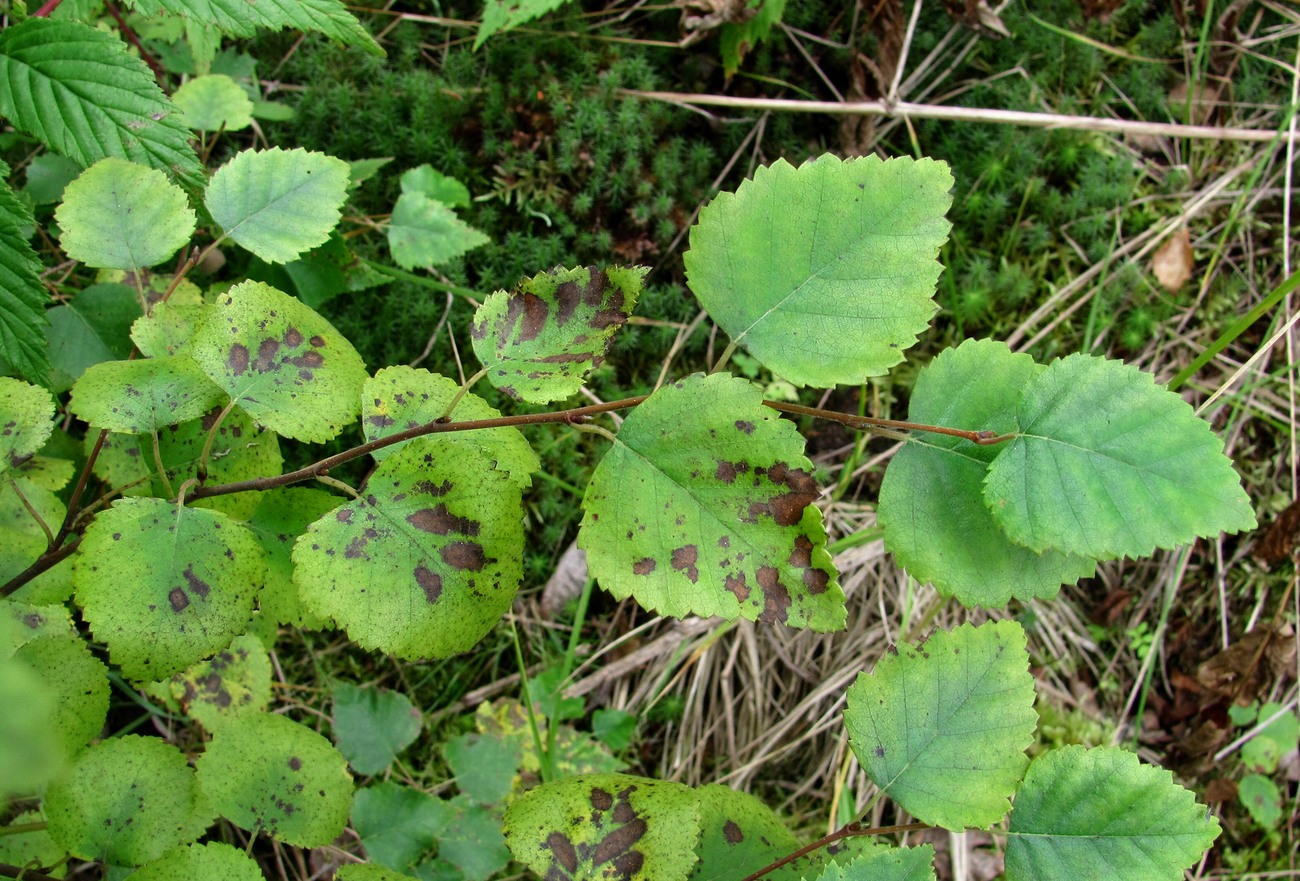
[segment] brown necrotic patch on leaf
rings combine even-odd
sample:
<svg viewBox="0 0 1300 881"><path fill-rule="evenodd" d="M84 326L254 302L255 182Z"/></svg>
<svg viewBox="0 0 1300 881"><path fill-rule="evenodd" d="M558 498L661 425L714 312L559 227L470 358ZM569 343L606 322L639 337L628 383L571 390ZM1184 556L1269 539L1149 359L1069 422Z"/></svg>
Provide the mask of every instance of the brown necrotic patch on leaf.
<svg viewBox="0 0 1300 881"><path fill-rule="evenodd" d="M301 355L288 359L288 363L301 368L321 368L324 364L324 357L320 352L313 350L308 350Z"/></svg>
<svg viewBox="0 0 1300 881"><path fill-rule="evenodd" d="M607 811L611 809L614 803L612 794L600 787L593 787L590 798L591 805L598 811Z"/></svg>
<svg viewBox="0 0 1300 881"><path fill-rule="evenodd" d="M740 574L726 576L724 583L725 589L734 595L739 602L743 604L748 599L751 594L751 590L747 583L745 572L738 573Z"/></svg>
<svg viewBox="0 0 1300 881"><path fill-rule="evenodd" d="M438 574L422 565L418 565L413 573L417 583L420 587L430 604L435 603L440 597L442 590L442 579Z"/></svg>
<svg viewBox="0 0 1300 881"><path fill-rule="evenodd" d="M611 861L628 852L648 831L647 823L643 818L635 817L624 825L612 831L596 845L592 855L593 866L598 866Z"/></svg>
<svg viewBox="0 0 1300 881"><path fill-rule="evenodd" d="M175 613L179 613L186 609L190 603L188 596L183 589L178 587L171 590L168 596L170 605Z"/></svg>
<svg viewBox="0 0 1300 881"><path fill-rule="evenodd" d="M637 575L647 575L655 571L657 563L652 557L646 557L633 563L633 573Z"/></svg>
<svg viewBox="0 0 1300 881"><path fill-rule="evenodd" d="M736 420L734 423L736 429L747 435L752 435L756 429L756 426L754 422L746 420Z"/></svg>
<svg viewBox="0 0 1300 881"><path fill-rule="evenodd" d="M234 376L241 376L249 366L249 352L248 348L241 344L235 343L231 347L227 356L227 365Z"/></svg>
<svg viewBox="0 0 1300 881"><path fill-rule="evenodd" d="M193 564L190 564L182 573L191 591L198 595L201 598L206 599L210 592L210 585L201 579L197 577L193 570Z"/></svg>
<svg viewBox="0 0 1300 881"><path fill-rule="evenodd" d="M791 597L785 586L780 583L778 570L773 567L760 567L757 572L757 578L765 600L764 609L758 620L765 623L783 623L787 620L789 608L791 604Z"/></svg>
<svg viewBox="0 0 1300 881"><path fill-rule="evenodd" d="M341 523L350 523L353 517L354 512L350 509L346 508L340 508L335 515L337 521Z"/></svg>
<svg viewBox="0 0 1300 881"><path fill-rule="evenodd" d="M279 340L267 338L259 344L257 358L252 362L253 369L259 372L267 372L275 366L275 358L280 348L281 344Z"/></svg>
<svg viewBox="0 0 1300 881"><path fill-rule="evenodd" d="M301 332L295 327L291 326L286 328L283 339L285 345L291 348L296 348L302 344L304 338Z"/></svg>
<svg viewBox="0 0 1300 881"><path fill-rule="evenodd" d="M569 838L559 831L553 831L548 836L545 843L546 847L549 848L555 859L569 874L576 873L578 866L578 857L575 849Z"/></svg>
<svg viewBox="0 0 1300 881"><path fill-rule="evenodd" d="M448 565L458 569L473 571L480 571L488 560L481 545L475 542L461 541L452 542L441 548L439 552L442 558Z"/></svg>
<svg viewBox="0 0 1300 881"><path fill-rule="evenodd" d="M733 820L728 819L723 827L723 835L728 844L732 846L741 843L744 839L743 831Z"/></svg>
<svg viewBox="0 0 1300 881"><path fill-rule="evenodd" d="M671 560L672 569L683 572L692 583L698 583L699 571L697 565L699 553L697 545L687 545L673 550Z"/></svg>
<svg viewBox="0 0 1300 881"><path fill-rule="evenodd" d="M479 524L471 519L456 516L449 512L445 504L439 504L431 508L422 509L407 516L408 523L422 531L438 535L448 535L454 533L475 537L479 532Z"/></svg>

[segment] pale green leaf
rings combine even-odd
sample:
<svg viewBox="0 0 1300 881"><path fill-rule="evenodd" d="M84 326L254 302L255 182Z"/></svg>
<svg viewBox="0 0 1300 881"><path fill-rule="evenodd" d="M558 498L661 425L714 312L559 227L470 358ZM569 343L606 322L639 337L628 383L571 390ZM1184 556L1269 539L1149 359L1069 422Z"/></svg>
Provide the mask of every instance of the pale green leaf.
<svg viewBox="0 0 1300 881"><path fill-rule="evenodd" d="M291 556L294 544L310 524L341 504L343 499L321 490L298 487L276 488L260 494L259 504L249 517L247 524L263 548L267 562L267 582L259 597L259 616L269 619L272 625L285 624L305 629L321 629L325 624L324 620L303 611L298 596L298 589L293 580L293 567Z"/></svg>
<svg viewBox="0 0 1300 881"><path fill-rule="evenodd" d="M349 179L348 163L322 153L273 148L265 151L243 151L214 173L205 193L205 205L226 236L269 263L284 263L325 242L339 221Z"/></svg>
<svg viewBox="0 0 1300 881"><path fill-rule="evenodd" d="M106 158L89 167L65 189L63 201L54 215L62 231L60 243L69 257L93 267L137 270L154 266L170 258L190 240L195 228L196 218L184 192L160 171L118 158Z"/></svg>
<svg viewBox="0 0 1300 881"><path fill-rule="evenodd" d="M1250 773L1243 776L1238 786L1238 800L1247 810L1255 822L1264 830L1277 830L1283 821L1282 802L1282 793L1276 784L1269 778L1255 773Z"/></svg>
<svg viewBox="0 0 1300 881"><path fill-rule="evenodd" d="M1050 550L1038 553L1011 541L983 501L983 482L998 448L935 433L912 432L907 445L889 462L881 489L877 515L889 551L920 582L932 582L941 595L954 597L965 606L1004 607L1010 599L1053 598L1061 585L1093 574L1095 561ZM1040 369L1027 354L1013 354L1003 342L969 340L944 352L918 375L907 416L911 422L1001 434L1015 430L1015 413L1024 387Z"/></svg>
<svg viewBox="0 0 1300 881"><path fill-rule="evenodd" d="M39 454L27 460L16 470L15 475L27 478L33 483L45 489L57 492L69 484L76 468L76 463L69 459L53 458Z"/></svg>
<svg viewBox="0 0 1300 881"><path fill-rule="evenodd" d="M181 878L187 881L264 881L265 877L256 861L239 849L224 843L217 841L187 845L169 851L160 858L143 866L130 876L130 881L176 881Z"/></svg>
<svg viewBox="0 0 1300 881"><path fill-rule="evenodd" d="M0 476L19 466L38 452L53 432L55 407L53 399L46 389L10 377L0 377Z"/></svg>
<svg viewBox="0 0 1300 881"><path fill-rule="evenodd" d="M1254 529L1256 522L1248 498L1220 440L1181 397L1156 385L1151 375L1124 363L1078 353L1051 363L1027 385L1017 411L1019 437L999 449L986 478L984 499L1012 541L1038 551L1050 548L1100 559L1147 556L1156 548L1172 548L1195 539Z"/></svg>
<svg viewBox="0 0 1300 881"><path fill-rule="evenodd" d="M43 679L23 663L4 658L0 663L0 706L24 708L22 712L0 713L0 797L12 795L34 796L60 771L65 758L58 749L58 743L47 735L55 714L55 697L50 694ZM9 620L0 618L0 644L11 642L8 632L13 626Z"/></svg>
<svg viewBox="0 0 1300 881"><path fill-rule="evenodd" d="M157 859L170 849L196 840L210 824L211 814L183 752L158 738L129 735L99 743L84 752L70 771L50 786L45 804L50 833L57 843L79 859L103 860L114 865L139 865Z"/></svg>
<svg viewBox="0 0 1300 881"><path fill-rule="evenodd" d="M517 398L534 403L545 403L577 394L588 372L600 364L614 334L625 324L636 304L647 268L641 267L580 267L573 269L558 268L521 281L511 292L496 291L477 309L471 329L473 348L494 386Z"/></svg>
<svg viewBox="0 0 1300 881"><path fill-rule="evenodd" d="M169 684L170 691L188 717L201 724L209 731L216 731L236 720L265 710L271 699L271 663L266 649L255 636L245 634L236 637L228 648L174 676Z"/></svg>
<svg viewBox="0 0 1300 881"><path fill-rule="evenodd" d="M53 150L72 158L85 167L107 157L118 157L167 171L188 187L199 187L203 177L201 165L189 141L190 133L159 88L152 72L118 37L88 25L33 17L0 32L0 114L17 128L35 136Z"/></svg>
<svg viewBox="0 0 1300 881"><path fill-rule="evenodd" d="M353 789L344 758L322 735L283 716L263 713L236 720L217 731L196 765L200 783L216 811L226 819L249 832L265 832L277 840L302 847L328 846L344 829L351 808Z"/></svg>
<svg viewBox="0 0 1300 881"><path fill-rule="evenodd" d="M132 324L143 313L136 293L125 285L113 283L95 284L83 290L70 302L50 309L47 314L50 325L48 334L53 392L67 391L89 366L103 361L127 359L131 349L130 330Z"/></svg>
<svg viewBox="0 0 1300 881"><path fill-rule="evenodd" d="M178 88L172 96L172 103L183 112L183 122L191 128L201 131L238 131L250 126L253 118L253 103L243 88L231 78L222 74L212 74L193 78Z"/></svg>
<svg viewBox="0 0 1300 881"><path fill-rule="evenodd" d="M472 202L468 188L458 180L435 170L431 165L425 164L404 172L400 179L402 193L415 192L451 207L469 207ZM384 163L390 160L370 160Z"/></svg>
<svg viewBox="0 0 1300 881"><path fill-rule="evenodd" d="M76 635L67 606L56 604L37 605L25 602L10 600L0 600L0 617L6 616L18 626L11 632L0 626L0 634L10 639L9 643L0 643L0 659L7 659L18 648L36 639L65 637Z"/></svg>
<svg viewBox="0 0 1300 881"><path fill-rule="evenodd" d="M924 159L866 157L844 160L827 154L795 168L782 160L759 170L733 194L721 193L702 212L690 235L691 248L685 256L689 285L707 311L729 336L775 373L797 385L829 386L839 383L857 384L898 364L936 310L932 297L941 267L935 258L951 227L943 217L950 203L951 176L945 163Z"/></svg>
<svg viewBox="0 0 1300 881"><path fill-rule="evenodd" d="M334 704L333 723L334 737L339 749L357 774L373 775L385 772L399 754L419 736L423 716L403 693L386 689L358 686L345 682L335 682L330 689Z"/></svg>
<svg viewBox="0 0 1300 881"><path fill-rule="evenodd" d="M210 308L207 304L187 304L175 302L174 296L171 301L154 304L149 313L138 318L131 326L130 336L141 354L150 358L160 358L168 355L187 354L197 330L205 320Z"/></svg>
<svg viewBox="0 0 1300 881"><path fill-rule="evenodd" d="M461 388L459 384L446 377L425 370L399 366L384 368L365 384L362 394L362 425L367 442L438 420ZM530 444L517 428L502 427L482 430L447 432L441 439L457 448L464 446L480 451L493 461L493 467L508 474L523 490L531 485L533 475L541 465ZM473 393L466 393L457 403L450 416L452 422L500 418L502 414ZM404 447L404 443L377 450L372 454L376 461L382 461Z"/></svg>
<svg viewBox="0 0 1300 881"><path fill-rule="evenodd" d="M128 0L128 5L150 17L168 13L214 25L223 33L240 37L253 37L258 27L276 30L287 28L307 32L316 32L345 45L356 45L371 54L383 56L384 51L348 10L342 0L259 0L255 4L243 0Z"/></svg>
<svg viewBox="0 0 1300 881"><path fill-rule="evenodd" d="M413 876L398 872L384 866L364 863L351 863L339 867L335 877L340 881L420 881Z"/></svg>
<svg viewBox="0 0 1300 881"><path fill-rule="evenodd" d="M1006 876L1009 881L1075 881L1086 878L1105 878L1109 881L1175 881L1184 877L1184 870L1194 865L1219 835L1220 825L1190 793L1175 783L1169 771L1142 764L1135 755L1121 749L1071 746L1045 753L1032 762L1016 795L1006 845Z"/></svg>
<svg viewBox="0 0 1300 881"><path fill-rule="evenodd" d="M33 810L17 813L6 827L0 828L0 862L21 866L28 864L35 866L54 867L65 859L67 853L53 841L45 827L45 818L43 812ZM67 877L67 864L45 870L47 874L56 878ZM25 832L15 827L27 827Z"/></svg>
<svg viewBox="0 0 1300 881"><path fill-rule="evenodd" d="M367 482L366 493L315 522L297 544L292 557L302 606L312 613L335 620L361 646L410 659L446 657L470 650L507 611L520 585L523 536L520 488L484 456L434 437L414 442L379 464Z"/></svg>
<svg viewBox="0 0 1300 881"><path fill-rule="evenodd" d="M86 531L76 557L75 575L78 602L97 640L107 643L110 659L121 668L124 675L138 681L160 679L182 671L194 663L227 647L249 622L256 592L264 581L265 567L261 550L246 527L218 512L176 505L161 499L121 499L97 515Z"/></svg>
<svg viewBox="0 0 1300 881"><path fill-rule="evenodd" d="M184 356L166 356L157 358L104 362L91 366L74 386L69 408L94 428L121 433L145 433L198 418L214 407L222 405L226 399L225 393L209 379L193 360Z"/></svg>
<svg viewBox="0 0 1300 881"><path fill-rule="evenodd" d="M1028 763L1025 750L1032 742L1037 716L1033 708L1035 696L1023 629L1013 621L988 622L978 628L967 623L950 632L940 631L918 646L901 644L881 658L872 674L862 673L849 689L844 717L855 753L871 780L920 821L954 830L992 825L1007 813L1010 798Z"/></svg>
<svg viewBox="0 0 1300 881"><path fill-rule="evenodd" d="M46 730L46 735L57 741L63 754L72 757L82 751L92 739L98 737L105 723L109 707L109 684L107 667L92 654L84 639L75 634L35 639L18 649L13 658L26 665L43 679L49 692L55 698L55 711Z"/></svg>
<svg viewBox="0 0 1300 881"><path fill-rule="evenodd" d="M934 864L935 852L931 844L913 848L882 848L848 861L829 863L819 875L807 876L808 881L935 881Z"/></svg>
<svg viewBox="0 0 1300 881"><path fill-rule="evenodd" d="M540 786L515 799L506 810L504 825L507 843L515 858L543 877L562 881L616 877L628 881L684 881L695 863L694 849L701 833L699 799L693 791L681 784L620 774L580 776Z"/></svg>
<svg viewBox="0 0 1300 881"><path fill-rule="evenodd" d="M51 533L57 532L66 514L66 507L55 493L24 478L7 476L0 480L0 584L5 583L24 570L45 551L49 543L49 537L31 511L37 514ZM28 594L24 598L27 602L41 603L59 600L55 598L37 600ZM44 578L54 573L45 573Z"/></svg>
<svg viewBox="0 0 1300 881"><path fill-rule="evenodd" d="M472 49L477 50L490 37L495 34L508 31L520 25L536 19L564 5L569 0L487 0L484 10L483 17Z"/></svg>
<svg viewBox="0 0 1300 881"><path fill-rule="evenodd" d="M35 223L30 211L15 195L7 183L8 166L0 161L0 356L12 366L16 372L35 382L47 383L49 373L49 361L45 343L45 330L48 323L44 311L50 296L39 278L43 266L28 240Z"/></svg>
<svg viewBox="0 0 1300 881"><path fill-rule="evenodd" d="M391 782L384 782L357 791L352 808L352 824L360 838L367 854L372 861L397 871L406 871L412 868L422 856L433 849L455 812L447 803L427 793Z"/></svg>
<svg viewBox="0 0 1300 881"><path fill-rule="evenodd" d="M587 553L588 566L603 587L620 599L632 596L644 607L668 616L714 615L830 631L845 626L844 598L828 551L820 511L813 503L820 493L795 426L762 405L762 391L746 381L725 374L695 375L660 389L625 419L613 447L605 454L587 486L579 544Z"/></svg>
<svg viewBox="0 0 1300 881"><path fill-rule="evenodd" d="M473 249L489 243L488 237L461 220L449 206L422 193L408 191L401 194L393 208L387 232L388 241L394 262L406 269L425 268L440 265Z"/></svg>
<svg viewBox="0 0 1300 881"><path fill-rule="evenodd" d="M693 881L734 881L773 863L799 849L801 844L768 806L754 796L720 785L706 785L695 790L700 802L702 835L695 852L699 859L689 877Z"/></svg>
<svg viewBox="0 0 1300 881"><path fill-rule="evenodd" d="M367 378L365 367L355 349L328 321L302 303L263 283L248 281L235 286L221 296L196 337L191 354L207 374L258 422L286 437L321 443L336 436L359 412L361 387Z"/></svg>

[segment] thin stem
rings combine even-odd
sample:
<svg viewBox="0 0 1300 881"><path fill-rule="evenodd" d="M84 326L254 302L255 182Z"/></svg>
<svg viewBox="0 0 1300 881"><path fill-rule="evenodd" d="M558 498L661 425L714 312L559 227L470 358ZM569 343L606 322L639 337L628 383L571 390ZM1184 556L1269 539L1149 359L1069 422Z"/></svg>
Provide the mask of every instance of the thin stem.
<svg viewBox="0 0 1300 881"><path fill-rule="evenodd" d="M810 853L843 839L851 837L884 835L930 828L929 824L917 823L883 827L868 828L857 822L853 822L835 832L821 838L742 879L742 881L754 881Z"/></svg>
<svg viewBox="0 0 1300 881"><path fill-rule="evenodd" d="M156 427L152 427L150 431L154 461L158 476L167 498L172 497L173 493L161 455L160 443L158 433Z"/></svg>
<svg viewBox="0 0 1300 881"><path fill-rule="evenodd" d="M575 421L570 424L575 430L598 435L613 443L617 442L617 436L612 432L602 426L583 423Z"/></svg>
<svg viewBox="0 0 1300 881"><path fill-rule="evenodd" d="M80 510L80 501L94 466L109 433L106 429L101 431L89 455L70 498L64 520L59 532L51 544L57 548L66 538Z"/></svg>
<svg viewBox="0 0 1300 881"><path fill-rule="evenodd" d="M40 556L24 570L0 588L0 599L6 598L40 575L56 566L75 552L81 540L79 536L66 544L48 551Z"/></svg>
<svg viewBox="0 0 1300 881"><path fill-rule="evenodd" d="M0 837L45 830L48 825L47 821L36 822L10 825L4 827L0 827Z"/></svg>
<svg viewBox="0 0 1300 881"><path fill-rule="evenodd" d="M381 274L397 280L406 281L417 285L444 292L449 292L469 299L477 303L482 302L485 296L481 292L407 272L362 257L361 262L371 269Z"/></svg>
<svg viewBox="0 0 1300 881"><path fill-rule="evenodd" d="M315 479L324 485L329 486L342 492L354 499L360 498L358 491L349 485L338 479L323 474L317 476Z"/></svg>
<svg viewBox="0 0 1300 881"><path fill-rule="evenodd" d="M60 881L53 876L29 869L25 867L0 862L0 876L12 878L20 878L26 881ZM50 0L56 5L60 0Z"/></svg>
<svg viewBox="0 0 1300 881"><path fill-rule="evenodd" d="M776 401L764 401L764 405L779 411L797 415L803 415L835 421L854 429L867 430L879 428L909 431L921 431L946 435L961 438L980 445L996 445L1013 439L1019 435L1013 433L1003 435L987 430L974 431L902 421L860 416Z"/></svg>
<svg viewBox="0 0 1300 881"><path fill-rule="evenodd" d="M736 340L730 340L717 360L710 369L710 373L716 373L723 369L729 361L737 346Z"/></svg>
<svg viewBox="0 0 1300 881"><path fill-rule="evenodd" d="M208 462L215 439L224 420L229 414L235 405L235 401L233 398L219 414L209 432L200 456L196 473L200 482L206 480L208 472Z"/></svg>
<svg viewBox="0 0 1300 881"><path fill-rule="evenodd" d="M47 544L47 549L53 546L54 542L54 536L50 528L44 519L29 501L18 485L16 480L10 478L9 483L13 491L29 514L39 526L46 536Z"/></svg>
<svg viewBox="0 0 1300 881"><path fill-rule="evenodd" d="M32 13L31 17L36 18L47 17L62 4L62 0L47 0L36 12Z"/></svg>
<svg viewBox="0 0 1300 881"><path fill-rule="evenodd" d="M450 421L451 415L455 408L473 386L487 374L488 368L485 367L464 381L464 382L452 398L445 410L437 421L445 423Z"/></svg>

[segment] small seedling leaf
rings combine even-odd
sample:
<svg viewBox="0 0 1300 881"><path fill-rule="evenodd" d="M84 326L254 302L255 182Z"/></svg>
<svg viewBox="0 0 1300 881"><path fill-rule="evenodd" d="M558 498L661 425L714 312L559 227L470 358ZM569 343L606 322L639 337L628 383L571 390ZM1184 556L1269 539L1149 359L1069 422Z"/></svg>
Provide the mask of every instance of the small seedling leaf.
<svg viewBox="0 0 1300 881"><path fill-rule="evenodd" d="M586 375L601 362L613 336L633 312L647 269L643 267L580 267L572 269L559 268L522 280L511 292L496 291L477 309L471 329L473 347L492 384L513 397L534 403L545 403L574 395L581 387Z"/></svg>
<svg viewBox="0 0 1300 881"><path fill-rule="evenodd" d="M769 807L753 796L722 785L706 785L695 790L700 803L701 838L696 848L697 862L689 877L693 881L727 881L746 876L799 849L800 843Z"/></svg>
<svg viewBox="0 0 1300 881"><path fill-rule="evenodd" d="M331 689L334 705L333 724L334 736L339 749L357 774L372 775L383 773L400 753L418 737L422 721L421 714L404 694L386 689L356 686L345 682L335 682Z"/></svg>
<svg viewBox="0 0 1300 881"><path fill-rule="evenodd" d="M201 844L191 844L169 851L160 858L143 866L130 876L131 881L175 881L180 878L189 881L263 881L264 876L257 862L240 850L222 842L208 842Z"/></svg>
<svg viewBox="0 0 1300 881"><path fill-rule="evenodd" d="M162 679L184 670L192 664L227 647L248 623L257 591L264 581L265 565L260 547L246 527L219 512L177 505L161 499L121 499L97 516L87 529L78 552L74 573L78 602L96 638L108 646L110 658L128 678L139 681Z"/></svg>
<svg viewBox="0 0 1300 881"><path fill-rule="evenodd" d="M90 367L76 383L68 408L94 428L129 434L146 433L198 418L214 407L226 403L226 393L209 379L193 360L185 356L166 356L158 358L103 362Z"/></svg>
<svg viewBox="0 0 1300 881"><path fill-rule="evenodd" d="M284 150L274 148L259 152L243 151L214 173L205 194L205 203L213 218L231 239L269 263L286 263L326 241L341 217L340 209L346 199L349 170L347 163L333 157L300 149Z"/></svg>
<svg viewBox="0 0 1300 881"><path fill-rule="evenodd" d="M357 791L352 808L352 823L369 857L373 862L397 871L410 871L421 857L433 848L454 816L454 809L447 803L427 793L391 782L384 782Z"/></svg>
<svg viewBox="0 0 1300 881"><path fill-rule="evenodd" d="M940 631L917 647L902 643L882 657L872 674L862 673L848 691L844 717L854 751L870 779L918 820L956 831L968 827L986 827L1002 819L1028 762L1025 751L1031 743L1038 718L1033 708L1035 696L1023 628L1015 622L1003 621L974 626L967 623L950 632Z"/></svg>
<svg viewBox="0 0 1300 881"><path fill-rule="evenodd" d="M1027 384L1016 413L1020 436L1000 448L985 481L985 499L994 516L1013 541L1038 551L1052 549L1100 559L1149 556L1155 548L1172 548L1197 538L1254 529L1256 524L1249 500L1219 438L1181 397L1156 385L1151 375L1121 362L1077 353L1050 364Z"/></svg>
<svg viewBox="0 0 1300 881"><path fill-rule="evenodd" d="M10 377L0 377L0 476L18 466L38 452L53 432L54 402L49 392L43 388Z"/></svg>
<svg viewBox="0 0 1300 881"><path fill-rule="evenodd" d="M1069 881L1073 879L1103 877L1117 881L1175 881L1197 862L1219 834L1219 822L1186 790L1174 783L1171 772L1141 763L1137 756L1122 749L1070 746L1043 754L1029 765L1011 813L1006 852L1007 881Z"/></svg>
<svg viewBox="0 0 1300 881"><path fill-rule="evenodd" d="M169 685L172 696L180 705L187 716L204 726L210 732L219 730L233 721L265 710L271 699L271 663L266 649L255 635L244 634L235 638L227 649L173 677Z"/></svg>
<svg viewBox="0 0 1300 881"><path fill-rule="evenodd" d="M1039 553L1012 542L983 501L983 482L998 448L940 434L913 432L908 443L889 463L880 492L878 522L884 529L886 546L914 577L967 606L1002 607L1011 599L1054 598L1062 583L1070 583L1094 573L1095 561L1050 550ZM1027 354L1013 354L1005 344L988 340L969 340L940 354L917 378L909 409L910 422L1004 434L1015 430L1015 412L1024 387L1040 369Z"/></svg>
<svg viewBox="0 0 1300 881"><path fill-rule="evenodd" d="M237 131L248 127L253 121L253 103L243 88L230 77L221 73L195 77L186 82L173 93L171 102L183 112L183 123L195 130L212 132L221 131Z"/></svg>
<svg viewBox="0 0 1300 881"><path fill-rule="evenodd" d="M716 615L829 631L844 627L844 597L826 546L820 511L812 504L820 493L795 426L762 405L761 391L749 382L723 374L694 375L660 389L625 419L615 443L599 464L587 488L578 545L587 551L589 569L616 598L635 596L640 605L666 615Z"/></svg>
<svg viewBox="0 0 1300 881"><path fill-rule="evenodd" d="M99 160L65 188L63 201L55 215L62 231L61 245L69 257L96 268L137 270L154 266L170 258L189 241L195 229L196 217L183 191L160 171L117 158Z"/></svg>
<svg viewBox="0 0 1300 881"><path fill-rule="evenodd" d="M220 298L197 335L191 354L205 372L256 420L277 433L299 440L321 442L331 439L358 414L361 388L367 377L364 364L353 346L323 317L295 299L263 283L250 281L235 286Z"/></svg>
<svg viewBox="0 0 1300 881"><path fill-rule="evenodd" d="M46 735L57 741L63 754L72 757L82 751L90 741L98 736L105 723L109 707L109 684L107 667L92 654L85 640L76 635L36 639L19 648L13 657L42 677L55 700L55 710L46 731Z"/></svg>
<svg viewBox="0 0 1300 881"><path fill-rule="evenodd" d="M448 657L471 649L509 608L522 578L523 536L520 487L470 448L452 446L435 437L422 439L384 460L371 475L363 495L317 520L294 546L293 559L301 603L310 613L334 619L361 646L407 658Z"/></svg>
<svg viewBox="0 0 1300 881"><path fill-rule="evenodd" d="M197 763L198 778L217 813L249 832L265 832L281 842L304 847L329 845L345 827L351 807L353 791L345 760L323 736L281 715L257 714L236 720L218 730Z"/></svg>
<svg viewBox="0 0 1300 881"><path fill-rule="evenodd" d="M1275 783L1269 778L1257 773L1249 773L1244 775L1238 786L1238 799L1250 814L1253 820L1264 830L1277 830L1283 819L1281 791Z"/></svg>
<svg viewBox="0 0 1300 881"><path fill-rule="evenodd" d="M924 159L865 157L847 160L825 155L795 168L783 160L759 170L734 193L721 193L702 212L690 235L690 249L685 256L689 286L708 312L730 337L775 373L797 385L828 386L863 381L898 364L937 310L932 298L941 267L935 259L951 228L944 215L951 201L952 178L945 163Z"/></svg>
<svg viewBox="0 0 1300 881"><path fill-rule="evenodd" d="M209 825L213 817L183 752L158 738L129 735L107 740L87 749L69 772L49 786L45 806L50 832L55 841L78 859L102 860L115 865L140 865L157 859L170 849L196 840Z"/></svg>
<svg viewBox="0 0 1300 881"><path fill-rule="evenodd" d="M504 825L506 840L514 857L543 877L566 881L616 877L630 881L682 881L688 877L696 858L694 851L701 832L699 799L692 789L680 784L619 774L581 776L539 786L516 799L506 810Z"/></svg>
<svg viewBox="0 0 1300 881"><path fill-rule="evenodd" d="M405 269L426 268L442 264L490 241L487 236L462 221L449 206L420 192L407 191L400 195L393 209L387 233L389 245L394 262Z"/></svg>

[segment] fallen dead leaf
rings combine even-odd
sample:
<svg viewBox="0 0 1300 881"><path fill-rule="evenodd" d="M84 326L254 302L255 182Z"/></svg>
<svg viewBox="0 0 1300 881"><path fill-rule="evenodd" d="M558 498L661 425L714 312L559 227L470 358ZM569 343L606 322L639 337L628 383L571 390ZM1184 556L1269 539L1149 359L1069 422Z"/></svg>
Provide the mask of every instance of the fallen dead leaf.
<svg viewBox="0 0 1300 881"><path fill-rule="evenodd" d="M1155 253L1152 259L1151 270L1162 287L1171 293L1176 293L1190 279L1194 266L1194 258L1188 230L1184 227L1179 227Z"/></svg>

